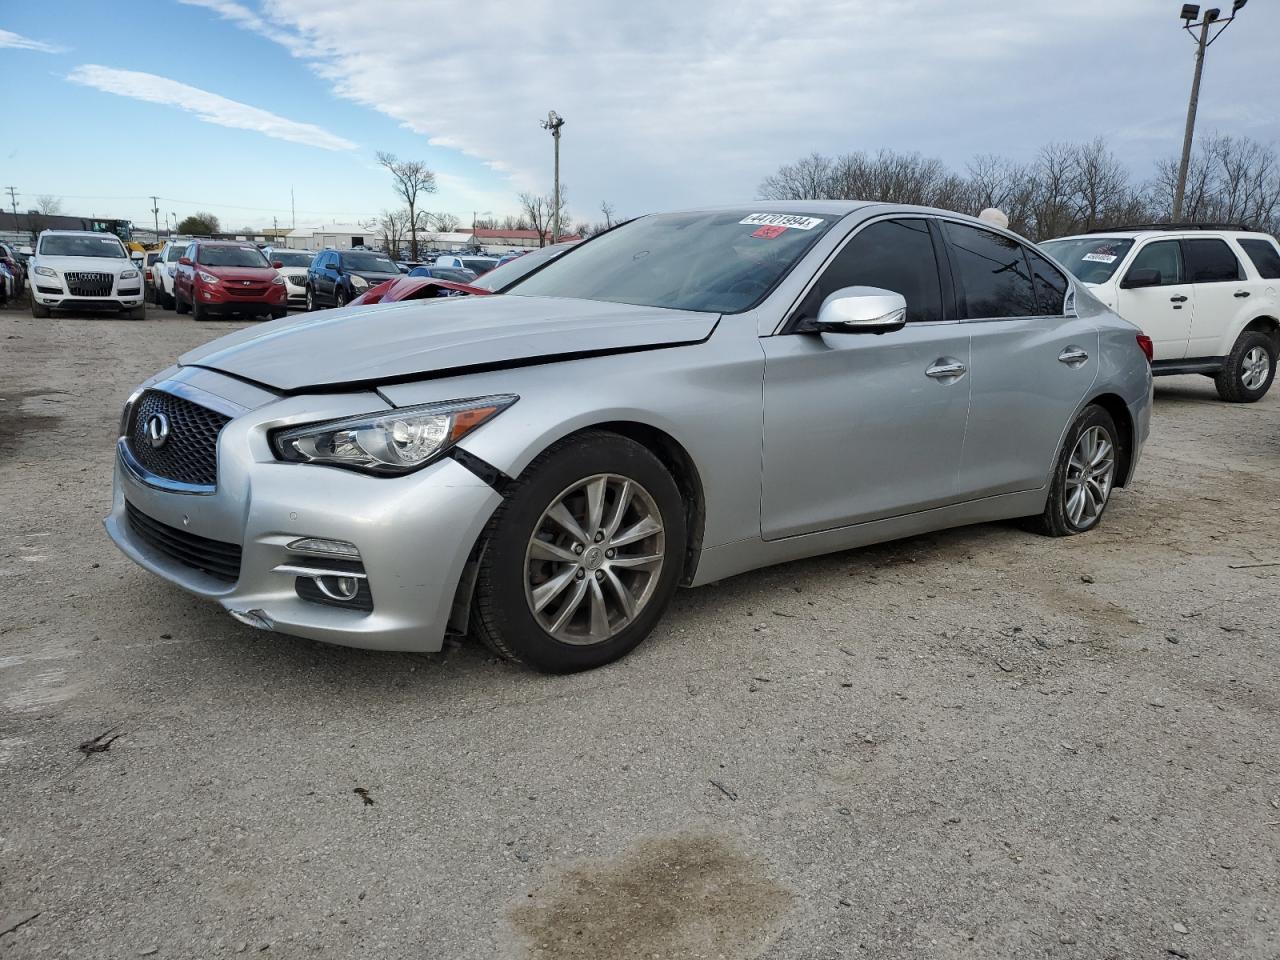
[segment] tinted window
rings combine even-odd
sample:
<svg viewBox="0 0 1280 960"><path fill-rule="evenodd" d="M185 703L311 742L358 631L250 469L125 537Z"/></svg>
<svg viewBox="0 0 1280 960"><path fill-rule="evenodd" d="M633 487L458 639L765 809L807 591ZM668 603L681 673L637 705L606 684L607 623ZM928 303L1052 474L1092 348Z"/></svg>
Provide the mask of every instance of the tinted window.
<svg viewBox="0 0 1280 960"><path fill-rule="evenodd" d="M985 230L945 221L943 225L950 244L951 258L960 297L962 318L975 319L1033 316L1038 314L1035 292L1021 245L1009 238Z"/></svg>
<svg viewBox="0 0 1280 960"><path fill-rule="evenodd" d="M1126 273L1126 277L1131 276L1135 270L1148 269L1159 270L1161 277L1161 285L1170 285L1182 283L1182 260L1180 243L1175 240L1151 242L1140 250Z"/></svg>
<svg viewBox="0 0 1280 960"><path fill-rule="evenodd" d="M854 236L840 251L802 302L798 316L807 319L815 318L825 298L839 289L855 286L870 286L885 289L901 294L907 302L907 318L909 322L936 321L943 319L940 286L936 257L926 221L918 219L884 221L870 225Z"/></svg>
<svg viewBox="0 0 1280 960"><path fill-rule="evenodd" d="M1056 316L1064 314L1066 297L1069 287L1068 281L1064 274L1044 257L1032 250L1027 250L1026 255L1029 262L1035 286L1036 295L1040 313L1047 316Z"/></svg>
<svg viewBox="0 0 1280 960"><path fill-rule="evenodd" d="M1243 280L1242 269L1236 256L1224 240L1212 238L1185 239L1186 272L1191 283L1203 283Z"/></svg>
<svg viewBox="0 0 1280 960"><path fill-rule="evenodd" d="M398 267L386 256L368 252L357 251L340 255L343 269L350 271L360 271L395 274L400 272Z"/></svg>
<svg viewBox="0 0 1280 960"><path fill-rule="evenodd" d="M1239 243L1249 257L1263 279L1280 279L1280 253L1273 242L1262 239L1239 239Z"/></svg>

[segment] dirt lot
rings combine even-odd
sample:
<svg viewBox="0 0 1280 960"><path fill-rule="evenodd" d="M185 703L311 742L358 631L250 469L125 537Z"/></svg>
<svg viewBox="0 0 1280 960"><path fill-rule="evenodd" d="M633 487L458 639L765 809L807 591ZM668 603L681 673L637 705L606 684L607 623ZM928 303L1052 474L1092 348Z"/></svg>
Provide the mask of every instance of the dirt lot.
<svg viewBox="0 0 1280 960"><path fill-rule="evenodd" d="M1102 529L1072 540L1045 540L1008 525L981 526L776 568L682 594L661 629L628 660L586 675L550 679L495 661L468 645L434 656L365 654L251 630L140 570L116 552L103 533L119 404L133 385L190 346L236 326L195 322L153 309L147 322L0 315L0 926L4 957L69 957L690 958L1274 958L1280 955L1280 506L1280 394L1251 407L1222 405L1203 377L1159 381L1153 435L1135 486L1116 495Z"/></svg>

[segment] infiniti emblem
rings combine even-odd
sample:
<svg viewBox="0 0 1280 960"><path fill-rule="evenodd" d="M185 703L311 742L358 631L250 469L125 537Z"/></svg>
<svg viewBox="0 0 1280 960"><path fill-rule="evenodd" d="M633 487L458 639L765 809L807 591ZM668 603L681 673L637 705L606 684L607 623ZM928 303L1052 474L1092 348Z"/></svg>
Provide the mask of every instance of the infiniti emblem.
<svg viewBox="0 0 1280 960"><path fill-rule="evenodd" d="M152 448L161 448L167 441L170 434L170 424L166 415L162 413L156 413L147 418L146 425L147 438Z"/></svg>

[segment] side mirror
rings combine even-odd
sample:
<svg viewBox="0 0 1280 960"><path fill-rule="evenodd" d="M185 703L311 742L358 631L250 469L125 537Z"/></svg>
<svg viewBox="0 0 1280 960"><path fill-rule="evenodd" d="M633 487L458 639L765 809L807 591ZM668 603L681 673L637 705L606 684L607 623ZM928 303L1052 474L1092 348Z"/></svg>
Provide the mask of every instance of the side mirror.
<svg viewBox="0 0 1280 960"><path fill-rule="evenodd" d="M1162 275L1160 270L1153 268L1138 268L1129 270L1120 286L1125 289L1143 288L1162 285Z"/></svg>
<svg viewBox="0 0 1280 960"><path fill-rule="evenodd" d="M275 269L281 269L284 265L282 261L272 261L271 266Z"/></svg>
<svg viewBox="0 0 1280 960"><path fill-rule="evenodd" d="M823 301L816 318L807 328L815 332L847 334L870 333L880 334L898 330L905 326L907 304L902 295L880 288L860 286L839 289L831 294Z"/></svg>
<svg viewBox="0 0 1280 960"><path fill-rule="evenodd" d="M179 258L179 264L185 266L193 266L193 260L185 255Z"/></svg>

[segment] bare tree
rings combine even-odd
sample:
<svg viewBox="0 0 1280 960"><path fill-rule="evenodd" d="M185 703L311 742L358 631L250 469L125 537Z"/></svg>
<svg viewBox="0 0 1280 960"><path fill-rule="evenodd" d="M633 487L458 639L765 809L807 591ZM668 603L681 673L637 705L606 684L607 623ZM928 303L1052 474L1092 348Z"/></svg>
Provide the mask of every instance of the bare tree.
<svg viewBox="0 0 1280 960"><path fill-rule="evenodd" d="M453 214L447 213L437 213L429 216L429 220L433 225L436 230L443 233L456 232L462 224L460 218Z"/></svg>
<svg viewBox="0 0 1280 960"><path fill-rule="evenodd" d="M60 198L52 195L41 195L36 198L36 210L45 217L58 215L62 213L62 202Z"/></svg>
<svg viewBox="0 0 1280 960"><path fill-rule="evenodd" d="M421 161L398 160L395 155L384 151L379 151L376 156L378 162L392 174L396 191L406 204L408 214L410 250L411 259L416 261L418 257L417 228L419 224L416 208L420 194L432 194L437 190L435 174Z"/></svg>
<svg viewBox="0 0 1280 960"><path fill-rule="evenodd" d="M409 218L407 209L390 211L384 210L378 221L378 226L387 252L394 258L399 258L403 241L408 227Z"/></svg>
<svg viewBox="0 0 1280 960"><path fill-rule="evenodd" d="M614 206L607 200L602 202L600 208L604 221L604 229L611 229L616 219L616 212Z"/></svg>
<svg viewBox="0 0 1280 960"><path fill-rule="evenodd" d="M518 199L521 206L523 217L529 222L530 228L537 232L539 241L539 247L545 246L548 227L551 220L550 208L553 202L546 197L525 192L520 194Z"/></svg>

